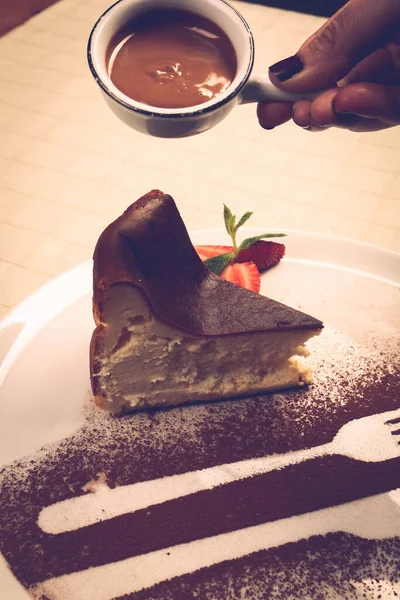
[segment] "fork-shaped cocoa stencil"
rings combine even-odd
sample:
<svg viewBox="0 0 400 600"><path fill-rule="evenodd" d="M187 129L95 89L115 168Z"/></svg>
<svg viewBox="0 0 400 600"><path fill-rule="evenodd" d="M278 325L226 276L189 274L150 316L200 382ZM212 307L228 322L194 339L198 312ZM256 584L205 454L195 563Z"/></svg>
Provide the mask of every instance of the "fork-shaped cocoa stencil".
<svg viewBox="0 0 400 600"><path fill-rule="evenodd" d="M40 584L33 589L39 599L43 593L53 598L72 598L76 600L87 600L96 589L96 600L108 600L152 586L163 581L189 573L228 560L232 560L260 550L264 550L317 535L324 535L331 532L342 531L366 538L375 539L400 535L400 488L392 492L375 496L335 507L272 522L172 547L133 557L122 561L51 579Z"/></svg>
<svg viewBox="0 0 400 600"><path fill-rule="evenodd" d="M91 486L93 493L63 501L45 508L40 513L38 523L44 532L54 534L70 531L171 500L259 474L266 473L315 458L336 454L366 462L379 462L392 459L400 456L400 409L350 421L341 428L331 442L314 448L242 461L191 472L133 484L110 489L101 478Z"/></svg>

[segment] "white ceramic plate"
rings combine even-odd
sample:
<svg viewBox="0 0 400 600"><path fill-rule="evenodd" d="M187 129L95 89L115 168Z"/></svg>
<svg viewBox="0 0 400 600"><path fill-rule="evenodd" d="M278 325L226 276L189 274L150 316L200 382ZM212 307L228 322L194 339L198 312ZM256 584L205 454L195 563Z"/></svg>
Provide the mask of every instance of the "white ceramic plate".
<svg viewBox="0 0 400 600"><path fill-rule="evenodd" d="M46 444L68 437L79 429L84 421L82 406L90 388L88 369L88 347L93 325L91 313L91 264L87 263L57 278L31 296L11 313L0 326L0 466L6 465L17 459L33 453ZM400 295L400 255L371 246L327 236L290 231L285 241L287 250L285 258L278 267L262 277L262 290L264 294L322 318L327 325L339 329L358 341L373 331L399 335ZM10 573L4 563L0 563L0 596L8 600L22 600L30 597ZM226 244L225 234L219 230L194 232L191 237L194 244ZM256 235L262 230L248 229L245 236ZM346 297L346 305L340 300ZM75 600L70 595L67 600Z"/></svg>

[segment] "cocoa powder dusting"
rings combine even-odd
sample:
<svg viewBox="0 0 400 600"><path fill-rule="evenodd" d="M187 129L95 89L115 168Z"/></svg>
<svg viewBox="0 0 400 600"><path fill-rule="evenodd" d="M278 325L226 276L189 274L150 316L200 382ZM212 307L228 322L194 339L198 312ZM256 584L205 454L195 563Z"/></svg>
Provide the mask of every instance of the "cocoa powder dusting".
<svg viewBox="0 0 400 600"><path fill-rule="evenodd" d="M314 345L313 353L315 385L301 391L158 411L141 412L119 419L108 416L89 404L84 427L77 434L24 459L7 466L0 473L0 549L17 578L28 588L49 579L183 544L370 497L400 487L400 458L365 463L339 454L318 458L202 491L56 535L44 532L36 522L43 507L90 492L100 475L110 488L252 458L309 448L330 442L341 427L350 420L398 408L400 396L400 365L396 346L371 340L371 349L362 348L341 334L327 330ZM118 600L178 600L182 599L283 600L358 598L396 598L400 591L397 567L400 557L400 539L367 540L338 530L217 564L123 596ZM60 600L44 590L41 600Z"/></svg>
<svg viewBox="0 0 400 600"><path fill-rule="evenodd" d="M160 584L148 590L122 596L114 600L188 600L194 598L205 600L228 598L244 600L335 600L355 600L369 598L386 600L400 597L400 579L398 568L400 553L400 538L384 540L367 540L341 533L335 533L311 538L270 551L262 551L237 560L219 564L207 569Z"/></svg>

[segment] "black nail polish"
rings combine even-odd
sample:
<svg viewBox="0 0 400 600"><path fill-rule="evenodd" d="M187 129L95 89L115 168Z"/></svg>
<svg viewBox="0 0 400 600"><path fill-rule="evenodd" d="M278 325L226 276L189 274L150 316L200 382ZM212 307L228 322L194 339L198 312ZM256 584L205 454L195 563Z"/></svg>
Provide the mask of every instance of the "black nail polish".
<svg viewBox="0 0 400 600"><path fill-rule="evenodd" d="M299 73L303 69L304 65L301 59L298 55L294 55L276 63L269 68L269 71L281 81L286 81L295 75Z"/></svg>

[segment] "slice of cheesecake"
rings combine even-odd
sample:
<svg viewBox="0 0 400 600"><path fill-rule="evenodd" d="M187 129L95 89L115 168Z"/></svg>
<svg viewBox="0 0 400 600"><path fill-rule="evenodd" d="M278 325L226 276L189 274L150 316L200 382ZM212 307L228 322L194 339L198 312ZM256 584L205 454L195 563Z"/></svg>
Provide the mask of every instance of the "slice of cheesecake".
<svg viewBox="0 0 400 600"><path fill-rule="evenodd" d="M96 328L92 337L90 356L91 381L96 403L102 408L118 414L146 407L178 405L183 403L237 397L296 387L310 382L310 375L293 356L306 356L305 342L321 331L322 323L314 318L287 306L226 281L210 272L197 255L172 197L155 189L138 200L104 231L97 244L94 255L94 281L93 306Z"/></svg>

